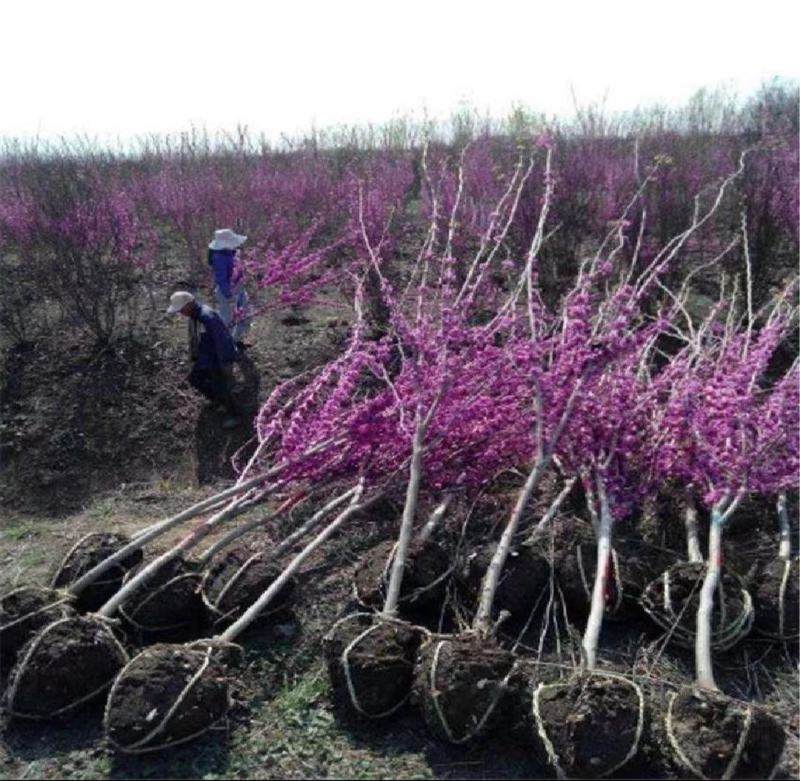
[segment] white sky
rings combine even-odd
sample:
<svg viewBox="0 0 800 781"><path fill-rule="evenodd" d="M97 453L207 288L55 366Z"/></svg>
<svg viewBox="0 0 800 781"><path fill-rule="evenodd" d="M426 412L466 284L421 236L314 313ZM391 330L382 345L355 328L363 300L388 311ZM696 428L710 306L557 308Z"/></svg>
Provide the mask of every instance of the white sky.
<svg viewBox="0 0 800 781"><path fill-rule="evenodd" d="M192 124L214 130L243 125L272 137L340 123L380 122L400 113L446 115L462 101L503 116L515 101L548 114L572 112L571 84L582 102L597 101L608 91L608 109L626 109L653 102L682 103L696 88L724 84L746 95L771 75L799 78L800 2L769 0L670 0L656 3L651 0L487 0L477 3L437 0L287 0L283 2L232 0L133 0L0 0L0 97L0 137L86 133L100 139L187 130Z"/></svg>

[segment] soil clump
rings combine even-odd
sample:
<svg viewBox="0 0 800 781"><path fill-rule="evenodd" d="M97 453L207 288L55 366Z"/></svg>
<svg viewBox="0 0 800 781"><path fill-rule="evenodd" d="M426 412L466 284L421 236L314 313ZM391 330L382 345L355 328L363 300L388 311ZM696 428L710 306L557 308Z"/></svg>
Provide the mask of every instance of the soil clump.
<svg viewBox="0 0 800 781"><path fill-rule="evenodd" d="M755 611L754 625L760 634L782 640L794 640L800 635L800 560L796 557L788 560L776 558L763 567L756 577L753 592Z"/></svg>

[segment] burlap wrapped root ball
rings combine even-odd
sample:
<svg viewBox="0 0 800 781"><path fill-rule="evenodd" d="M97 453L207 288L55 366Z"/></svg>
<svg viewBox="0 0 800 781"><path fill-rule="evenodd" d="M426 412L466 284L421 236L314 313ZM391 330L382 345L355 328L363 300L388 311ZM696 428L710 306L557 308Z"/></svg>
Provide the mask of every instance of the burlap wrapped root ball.
<svg viewBox="0 0 800 781"><path fill-rule="evenodd" d="M107 622L96 617L75 616L60 619L49 624L33 637L22 650L9 678L6 708L11 715L32 719L46 719L64 716L105 693L120 670L128 662L128 655L113 633Z"/></svg>
<svg viewBox="0 0 800 781"><path fill-rule="evenodd" d="M65 592L36 586L26 586L11 591L0 598L0 665L3 671L9 670L17 660L20 649L39 631L56 620L75 615L72 605L74 598Z"/></svg>
<svg viewBox="0 0 800 781"><path fill-rule="evenodd" d="M53 588L67 587L110 556L121 550L130 540L125 535L108 533L92 533L83 537L69 550L55 570L50 583ZM82 612L93 612L99 609L120 587L127 572L141 563L143 556L142 550L136 550L120 562L113 564L103 575L83 589L76 599L76 609Z"/></svg>
<svg viewBox="0 0 800 781"><path fill-rule="evenodd" d="M776 558L764 566L757 575L753 591L755 614L755 627L759 633L767 637L787 641L796 640L800 634L800 559L796 557L789 559Z"/></svg>
<svg viewBox="0 0 800 781"><path fill-rule="evenodd" d="M431 539L423 540L411 540L406 558L399 600L401 608L439 609L445 597L448 577L452 570L451 558L443 547ZM366 608L380 609L385 599L396 545L395 541L387 541L375 547L363 557L354 577L354 590L357 601Z"/></svg>
<svg viewBox="0 0 800 781"><path fill-rule="evenodd" d="M696 635L696 618L703 581L706 573L706 564L682 562L673 565L647 586L641 598L641 604L645 611L668 635L670 642L685 648L693 648ZM712 648L723 650L731 648L749 633L753 625L754 613L752 599L740 577L728 571L723 571L715 595L712 616Z"/></svg>
<svg viewBox="0 0 800 781"><path fill-rule="evenodd" d="M145 649L126 665L113 684L106 704L104 726L107 738L114 747L123 752L136 754L162 750L191 740L204 734L226 715L229 705L229 693L225 670L228 649L214 644L197 643L189 646L160 644Z"/></svg>
<svg viewBox="0 0 800 781"><path fill-rule="evenodd" d="M734 700L722 694L703 689L688 687L671 696L665 720L667 737L675 758L681 766L699 778L769 779L774 775L781 758L786 738L785 731L777 719L758 706Z"/></svg>
<svg viewBox="0 0 800 781"><path fill-rule="evenodd" d="M277 578L283 572L280 566L271 561L267 550L256 551L246 547L239 547L231 550L207 569L201 584L201 596L210 621L218 626L230 623L239 617ZM287 582L274 597L267 610L260 614L260 619L286 609L291 604L296 582L292 579Z"/></svg>
<svg viewBox="0 0 800 781"><path fill-rule="evenodd" d="M550 575L550 565L546 558L534 547L522 545L510 550L499 578L493 604L493 613L498 614L505 611L514 624L520 625L527 621L533 609L542 603L541 597L547 594ZM460 584L466 601L470 606L479 600L484 577L496 551L496 544L481 545L466 556L460 568L459 575Z"/></svg>
<svg viewBox="0 0 800 781"><path fill-rule="evenodd" d="M552 766L560 778L599 778L608 776L623 767L636 755L642 738L645 716L644 694L640 686L634 682L616 674L600 672L577 674L564 683L539 683L533 694L534 747L539 757Z"/></svg>
<svg viewBox="0 0 800 781"><path fill-rule="evenodd" d="M509 722L512 712L512 689L510 684L515 667L515 660L512 653L497 646L494 642L475 633L467 633L448 637L431 637L420 650L415 672L413 695L416 702L420 705L426 724L435 736L442 740L455 744L465 743L479 736L488 734L500 724Z"/></svg>
<svg viewBox="0 0 800 781"><path fill-rule="evenodd" d="M415 658L425 632L420 628L399 620L368 613L355 613L344 617L335 623L323 640L323 649L337 707L345 713L371 719L384 718L399 710L410 697Z"/></svg>
<svg viewBox="0 0 800 781"><path fill-rule="evenodd" d="M153 577L137 588L131 596L120 608L119 612L131 627L146 634L156 634L193 630L202 624L203 616L203 604L199 593L201 577L193 564L177 557L160 568ZM136 574L136 570L131 570L125 578L125 583Z"/></svg>

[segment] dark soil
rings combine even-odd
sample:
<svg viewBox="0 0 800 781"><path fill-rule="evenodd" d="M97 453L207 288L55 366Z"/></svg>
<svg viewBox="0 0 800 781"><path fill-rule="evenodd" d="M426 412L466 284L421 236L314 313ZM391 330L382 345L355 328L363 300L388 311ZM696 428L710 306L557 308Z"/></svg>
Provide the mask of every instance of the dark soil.
<svg viewBox="0 0 800 781"><path fill-rule="evenodd" d="M500 577L494 603L494 612L508 611L513 622L522 623L527 620L541 593L546 588L550 575L550 567L548 561L530 546L523 545L510 550ZM462 584L469 600L474 604L479 597L482 582L496 549L496 545L490 544L479 547L468 555L460 573Z"/></svg>
<svg viewBox="0 0 800 781"><path fill-rule="evenodd" d="M153 633L176 632L180 630L189 631L202 625L204 615L201 597L199 596L200 575L191 564L178 557L161 568L156 574L134 593L132 597L120 608L120 613L133 628L143 633ZM127 577L135 575L135 569Z"/></svg>
<svg viewBox="0 0 800 781"><path fill-rule="evenodd" d="M451 567L451 559L446 550L433 540L412 540L407 555L399 600L410 608L432 609L440 607L445 596L447 585L447 574ZM391 568L392 555L396 542L392 540L381 543L364 556L355 576L354 584L357 598L362 605L378 610L383 606Z"/></svg>
<svg viewBox="0 0 800 781"><path fill-rule="evenodd" d="M105 559L123 548L131 541L125 535L104 533L94 533L86 536L73 548L61 562L55 571L51 585L55 588L68 586ZM131 569L141 563L143 556L142 550L138 550L129 555L125 560L115 564L98 580L92 583L77 596L75 606L80 612L92 612L98 610L119 588L126 573Z"/></svg>
<svg viewBox="0 0 800 781"><path fill-rule="evenodd" d="M180 704L158 733L144 743L141 748L165 747L184 741L205 731L225 715L229 704L228 689L222 666L212 655L209 664L187 692L187 686L205 663L208 654L203 650L170 645L156 645L139 654L115 683L107 705L105 721L106 734L115 746L123 750L135 750L135 745L158 727L179 698L183 698Z"/></svg>
<svg viewBox="0 0 800 781"><path fill-rule="evenodd" d="M435 637L421 648L416 668L414 683L414 698L420 705L426 724L437 738L451 742L465 742L478 735L486 734L500 724L508 721L512 712L510 690L503 682L514 666L514 656L490 641L471 633L444 639ZM486 715L493 703L497 703L487 719ZM434 668L438 648L438 660Z"/></svg>
<svg viewBox="0 0 800 781"><path fill-rule="evenodd" d="M281 573L281 567L270 561L268 551L255 552L252 548L242 546L229 551L218 561L211 565L203 581L203 598L209 613L210 620L214 622L228 622L234 620L259 598ZM290 580L277 594L268 608L261 614L261 618L286 609L290 604L295 586L294 580ZM226 588L232 580L232 586Z"/></svg>
<svg viewBox="0 0 800 781"><path fill-rule="evenodd" d="M671 741L685 758L677 757L683 765L690 764L693 772L699 771L705 778L770 779L781 756L786 737L783 729L778 721L758 706L740 703L721 694L695 689L683 689L675 698L671 707ZM734 759L737 746L742 737L748 707L752 709L752 720L746 736L739 761L729 771L729 765Z"/></svg>
<svg viewBox="0 0 800 781"><path fill-rule="evenodd" d="M680 645L691 646L695 634L696 614L706 567L703 563L682 562L672 566L660 577L651 582L644 591L641 600L642 605L654 621L665 631L673 631L671 640ZM744 597L742 593L743 583L739 577L724 570L715 597L712 619L712 642L727 647L745 637L750 628L744 627L740 633L733 633L735 640L727 642L731 635L731 628L742 619L745 608ZM665 604L665 591L668 591L669 605ZM668 586L664 583L667 574Z"/></svg>
<svg viewBox="0 0 800 781"><path fill-rule="evenodd" d="M100 697L111 684L118 672L128 660L126 653L116 640L107 624L95 617L74 617L55 622L36 636L21 651L8 683L8 710L13 714L27 718L44 719L67 714L85 703Z"/></svg>
<svg viewBox="0 0 800 781"><path fill-rule="evenodd" d="M542 688L536 696L538 707L537 726L549 741L560 766L568 778L598 778L610 773L623 762L634 747L638 750L637 730L644 716L639 698L631 684L620 679L596 674L578 675L569 682ZM534 736L538 751L545 761L552 761L537 730Z"/></svg>
<svg viewBox="0 0 800 781"><path fill-rule="evenodd" d="M796 557L788 561L776 558L761 569L756 579L755 586L752 591L755 609L755 627L763 635L785 640L797 639L800 629L800 591L799 587L800 571L800 560Z"/></svg>
<svg viewBox="0 0 800 781"><path fill-rule="evenodd" d="M45 626L60 618L71 616L75 613L71 605L71 600L65 601L65 593L35 586L26 586L8 593L0 599L0 674L6 674L15 662L19 651L32 636Z"/></svg>
<svg viewBox="0 0 800 781"><path fill-rule="evenodd" d="M415 657L422 638L422 632L417 628L404 622L383 620L378 616L367 614L354 614L338 621L323 640L323 650L334 693L335 704L341 713L377 718L398 709L409 696L412 684ZM353 701L347 682L348 671L357 703ZM352 646L354 640L367 631L366 635ZM343 655L352 644L345 663Z"/></svg>

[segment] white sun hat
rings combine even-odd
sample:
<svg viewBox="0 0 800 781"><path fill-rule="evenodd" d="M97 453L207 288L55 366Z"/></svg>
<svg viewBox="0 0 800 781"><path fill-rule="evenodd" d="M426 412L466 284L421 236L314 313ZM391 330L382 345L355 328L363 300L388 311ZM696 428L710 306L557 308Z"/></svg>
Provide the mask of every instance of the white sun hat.
<svg viewBox="0 0 800 781"><path fill-rule="evenodd" d="M171 295L170 304L165 314L176 314L187 304L194 301L195 297L191 293L184 291L177 291Z"/></svg>
<svg viewBox="0 0 800 781"><path fill-rule="evenodd" d="M212 242L207 246L212 250L232 250L238 248L247 240L247 236L238 234L230 229L227 228L215 230Z"/></svg>

